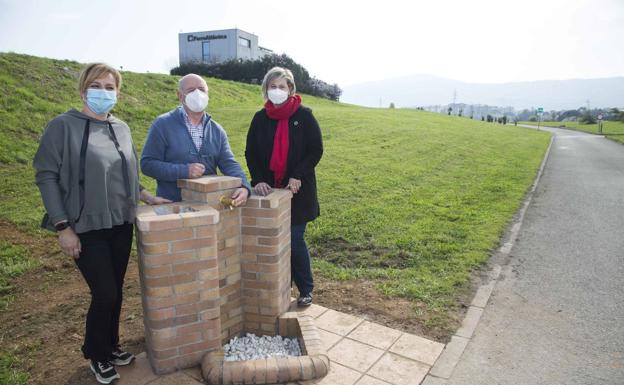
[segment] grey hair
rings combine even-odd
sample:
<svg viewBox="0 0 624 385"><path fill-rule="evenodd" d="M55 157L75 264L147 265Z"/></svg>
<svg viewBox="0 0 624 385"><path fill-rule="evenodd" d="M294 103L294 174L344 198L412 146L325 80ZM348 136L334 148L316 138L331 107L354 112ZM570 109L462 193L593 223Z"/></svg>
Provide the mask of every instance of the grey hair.
<svg viewBox="0 0 624 385"><path fill-rule="evenodd" d="M178 91L181 93L183 93L184 89L184 80L191 76L196 76L198 77L207 85L206 81L200 76L196 74L190 73L188 74L183 76L179 79L178 84Z"/></svg>
<svg viewBox="0 0 624 385"><path fill-rule="evenodd" d="M285 68L279 67L274 67L268 71L265 76L262 83L262 93L265 100L268 100L268 95L267 93L269 84L276 79L285 79L289 87L289 96L294 95L296 91L296 87L293 74L290 70Z"/></svg>

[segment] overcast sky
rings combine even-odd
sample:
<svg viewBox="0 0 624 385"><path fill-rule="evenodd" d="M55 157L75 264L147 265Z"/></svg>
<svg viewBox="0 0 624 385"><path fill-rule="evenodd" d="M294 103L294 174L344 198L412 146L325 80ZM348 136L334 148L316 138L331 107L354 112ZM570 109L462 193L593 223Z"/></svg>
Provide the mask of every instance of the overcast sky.
<svg viewBox="0 0 624 385"><path fill-rule="evenodd" d="M470 82L501 82L535 80L624 76L624 0L381 0L330 0L299 1L209 0L125 0L0 0L0 50L85 62L102 61L132 71L166 72L178 64L178 33L237 28L259 35L259 44L278 53L285 53L307 68L310 74L328 82L343 85L415 74L428 74Z"/></svg>

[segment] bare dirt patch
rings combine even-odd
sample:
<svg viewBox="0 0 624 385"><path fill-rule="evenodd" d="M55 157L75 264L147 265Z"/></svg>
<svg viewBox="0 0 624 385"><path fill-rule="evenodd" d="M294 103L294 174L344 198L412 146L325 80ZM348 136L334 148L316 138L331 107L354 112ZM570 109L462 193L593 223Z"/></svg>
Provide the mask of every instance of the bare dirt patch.
<svg viewBox="0 0 624 385"><path fill-rule="evenodd" d="M314 299L315 303L332 309L357 316L382 325L444 343L448 342L452 334L459 326L466 310L465 300L461 301L460 308L451 314L448 319L441 323L433 322L434 326L427 326L427 321L436 316L428 312L424 304L400 298L390 298L384 295L377 290L374 283L362 280L352 281L330 281L317 276L315 280Z"/></svg>
<svg viewBox="0 0 624 385"><path fill-rule="evenodd" d="M14 301L0 313L0 344L3 351L9 351L23 359L22 370L30 372L30 384L97 384L90 372L80 350L84 333L84 322L90 299L88 288L74 262L62 254L54 236L44 236L38 237L20 232L11 224L0 221L0 233L4 239L13 244L23 245L29 249L32 257L40 259L41 267L26 273L12 281ZM124 292L125 297L120 330L122 342L129 350L137 353L143 351L143 334L142 315L136 258L132 258L129 264Z"/></svg>

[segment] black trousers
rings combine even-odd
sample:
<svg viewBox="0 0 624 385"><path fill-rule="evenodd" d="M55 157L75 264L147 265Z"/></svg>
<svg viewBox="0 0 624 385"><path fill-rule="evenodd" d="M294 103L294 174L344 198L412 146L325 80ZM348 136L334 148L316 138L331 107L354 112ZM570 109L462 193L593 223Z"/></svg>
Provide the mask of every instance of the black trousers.
<svg viewBox="0 0 624 385"><path fill-rule="evenodd" d="M79 259L75 261L91 291L91 302L86 319L86 327L84 343L82 349L85 358L100 361L105 361L109 359L113 349L119 342L119 323L122 301L122 289L133 238L133 224L122 224L109 229L96 230L78 234L82 248Z"/></svg>

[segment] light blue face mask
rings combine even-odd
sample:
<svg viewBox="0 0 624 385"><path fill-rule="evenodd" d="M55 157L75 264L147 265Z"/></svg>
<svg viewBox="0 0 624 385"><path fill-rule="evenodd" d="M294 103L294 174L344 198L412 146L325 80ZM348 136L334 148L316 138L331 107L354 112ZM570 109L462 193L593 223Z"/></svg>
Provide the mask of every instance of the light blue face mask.
<svg viewBox="0 0 624 385"><path fill-rule="evenodd" d="M98 115L101 115L109 112L113 107L116 103L117 99L116 91L111 91L100 89L88 88L86 96L86 101L87 105L91 111Z"/></svg>

